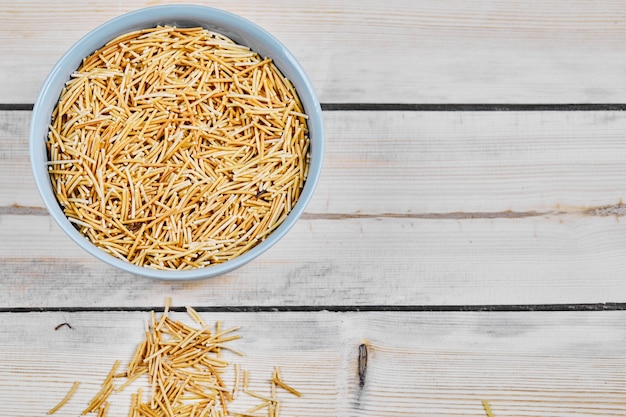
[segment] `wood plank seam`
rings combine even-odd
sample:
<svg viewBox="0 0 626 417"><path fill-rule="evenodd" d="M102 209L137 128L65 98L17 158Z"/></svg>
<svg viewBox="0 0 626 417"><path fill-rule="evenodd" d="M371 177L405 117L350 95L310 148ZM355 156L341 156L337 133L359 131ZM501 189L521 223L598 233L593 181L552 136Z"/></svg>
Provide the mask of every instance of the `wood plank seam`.
<svg viewBox="0 0 626 417"><path fill-rule="evenodd" d="M452 112L475 111L489 112L492 111L508 111L512 112L525 111L626 111L626 103L532 103L528 104L512 103L322 103L321 106L324 111L410 111L433 112Z"/></svg>
<svg viewBox="0 0 626 417"><path fill-rule="evenodd" d="M612 302L605 303L540 304L447 305L309 305L281 305L221 306L192 306L198 313L260 313L267 312L271 313L278 312L290 313L297 312L470 312L486 313L513 312L569 312L582 311L593 312L616 311L626 311L626 303ZM114 306L102 307L78 307L8 307L0 308L0 313L21 313L19 314L60 312L69 313L96 312L162 312L164 307L153 306L143 307L118 307ZM174 312L186 312L186 307L173 306L168 309Z"/></svg>
<svg viewBox="0 0 626 417"><path fill-rule="evenodd" d="M517 111L626 111L626 103L539 103L533 104L505 103L340 103L321 103L322 110L327 111L419 111L426 112L437 111L446 112L469 111L508 111L512 112ZM0 103L0 111L33 111L34 103Z"/></svg>

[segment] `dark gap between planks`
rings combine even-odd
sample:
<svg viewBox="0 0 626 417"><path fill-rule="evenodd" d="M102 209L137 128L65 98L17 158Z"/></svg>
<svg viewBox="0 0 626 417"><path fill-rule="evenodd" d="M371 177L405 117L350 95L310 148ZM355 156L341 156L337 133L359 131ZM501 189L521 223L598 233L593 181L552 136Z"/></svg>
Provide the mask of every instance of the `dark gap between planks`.
<svg viewBox="0 0 626 417"><path fill-rule="evenodd" d="M486 112L493 111L626 111L626 103L589 103L535 104L497 103L471 104L473 103L444 103L440 104L428 103L321 103L322 109L326 111L412 111L435 112L476 111L482 111Z"/></svg>
<svg viewBox="0 0 626 417"><path fill-rule="evenodd" d="M249 313L270 312L320 312L324 311L335 312L556 312L593 311L626 311L626 303L576 303L574 304L531 304L497 305L396 305L354 305L286 306L192 306L196 311L201 312ZM164 306L154 307L106 307L6 307L0 308L0 313L30 313L35 312L39 313L62 312L147 312L151 311L160 312L164 310ZM177 312L185 312L187 308L179 306L168 309Z"/></svg>
<svg viewBox="0 0 626 417"><path fill-rule="evenodd" d="M350 103L322 103L321 106L323 111L412 111L435 112L474 111L482 111L486 112L493 111L626 111L626 103L573 103L551 104L527 104L505 103L487 103L481 104L463 103ZM32 111L34 105L31 103L0 103L0 111Z"/></svg>

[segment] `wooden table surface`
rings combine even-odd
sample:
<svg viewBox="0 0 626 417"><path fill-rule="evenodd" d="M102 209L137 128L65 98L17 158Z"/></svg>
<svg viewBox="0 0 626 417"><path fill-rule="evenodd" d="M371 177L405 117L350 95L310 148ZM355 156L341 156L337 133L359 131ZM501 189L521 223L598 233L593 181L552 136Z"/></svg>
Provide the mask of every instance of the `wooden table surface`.
<svg viewBox="0 0 626 417"><path fill-rule="evenodd" d="M60 55L91 28L125 12L167 1L1 1L0 6L0 338L0 416L41 417L66 394L75 380L82 383L72 400L55 415L77 416L96 392L115 360L130 361L152 311L162 311L166 297L172 297L173 317L186 321L185 306L193 306L207 322L242 327L232 346L246 355L234 358L261 387L278 365L285 379L304 394L300 399L286 394L280 416L487 416L482 401L488 401L494 416L626 416L626 18L626 5L623 0L402 1L204 1L199 3L228 10L256 22L274 34L296 55L310 76L323 107L327 144L322 178L304 216L280 243L245 267L223 276L196 282L160 282L123 273L89 256L66 237L48 214L36 190L29 165L28 140L31 109L40 85ZM109 416L127 416L128 402L122 398L110 408Z"/></svg>

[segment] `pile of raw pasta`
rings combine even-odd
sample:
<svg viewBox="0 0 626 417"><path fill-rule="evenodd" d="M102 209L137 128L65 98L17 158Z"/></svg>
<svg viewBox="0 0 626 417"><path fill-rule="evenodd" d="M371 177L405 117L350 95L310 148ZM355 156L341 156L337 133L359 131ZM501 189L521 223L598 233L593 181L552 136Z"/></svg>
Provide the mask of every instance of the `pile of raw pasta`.
<svg viewBox="0 0 626 417"><path fill-rule="evenodd" d="M225 262L249 250L264 239L283 222L299 198L307 176L309 143L306 116L294 88L271 61L221 35L199 28L178 28L165 26L125 34L110 42L86 58L67 83L53 113L47 143L50 177L56 197L69 220L94 244L114 256L137 265L160 269L194 269Z"/></svg>
<svg viewBox="0 0 626 417"><path fill-rule="evenodd" d="M248 385L248 371L241 371L239 364L232 364L221 355L221 351L228 350L241 354L226 344L231 341L238 339L237 328L222 329L219 321L212 330L192 307L187 307L187 312L196 325L191 326L168 316L169 303L160 318L152 312L151 320L147 327L145 339L140 343L126 369L121 369L121 361L116 361L96 394L82 411L81 415L94 415L98 417L106 417L110 406L118 393L130 386L140 378L147 378L149 389L138 388L131 396L128 417L200 417L257 416L278 417L280 402L277 392L278 388L300 398L301 393L283 381L279 368L275 368L270 381L270 394L264 394L251 390ZM238 393L242 393L251 398L257 404L246 410L235 411L228 408ZM67 395L47 413L54 414L72 400L80 382L75 382ZM224 381L224 374L229 367L234 368L234 380L229 388Z"/></svg>

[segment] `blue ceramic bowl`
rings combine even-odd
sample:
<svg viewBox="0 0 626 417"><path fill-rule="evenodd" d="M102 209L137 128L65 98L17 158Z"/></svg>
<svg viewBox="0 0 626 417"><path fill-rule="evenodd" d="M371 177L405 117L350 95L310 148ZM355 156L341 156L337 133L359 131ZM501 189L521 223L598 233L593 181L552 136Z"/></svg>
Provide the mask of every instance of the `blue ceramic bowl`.
<svg viewBox="0 0 626 417"><path fill-rule="evenodd" d="M31 163L36 184L48 210L63 231L81 247L95 257L122 270L138 275L165 280L189 280L206 278L226 273L244 265L266 251L281 239L299 219L312 196L321 171L324 144L323 120L319 102L309 79L293 55L274 36L255 24L241 17L219 10L202 6L182 5L167 5L142 9L127 13L105 23L88 33L68 50L55 65L43 84L33 109L30 131L30 149ZM286 78L292 82L300 98L308 119L310 146L310 165L307 179L300 197L287 218L273 233L255 247L234 259L214 266L185 271L161 270L137 266L111 256L88 241L68 220L57 202L47 170L47 153L45 143L52 114L64 85L71 73L79 67L83 59L119 35L141 29L153 27L158 25L172 25L180 27L201 27L223 34L238 43L249 47L263 57L270 57Z"/></svg>

